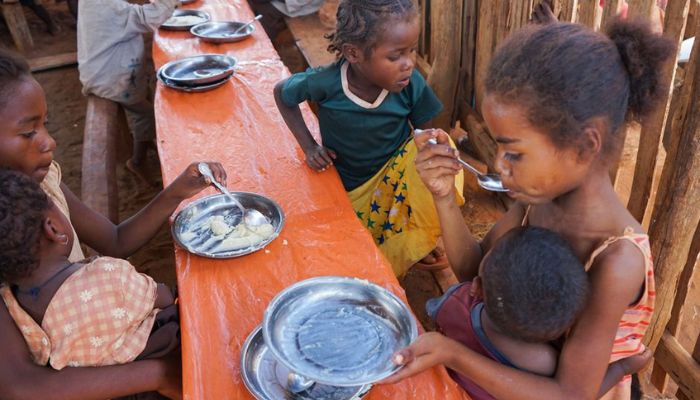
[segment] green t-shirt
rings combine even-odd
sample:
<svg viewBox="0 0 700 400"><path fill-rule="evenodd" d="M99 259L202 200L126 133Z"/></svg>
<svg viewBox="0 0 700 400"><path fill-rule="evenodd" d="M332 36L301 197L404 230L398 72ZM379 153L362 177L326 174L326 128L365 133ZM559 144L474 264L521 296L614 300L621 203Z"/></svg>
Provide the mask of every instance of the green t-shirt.
<svg viewBox="0 0 700 400"><path fill-rule="evenodd" d="M305 101L312 101L319 104L319 112L318 117L323 145L336 152L337 158L334 162L346 190L350 191L358 187L375 175L381 168L410 136L411 126L417 127L435 117L442 109L442 105L420 74L414 69L408 86L398 93L392 93L384 90L372 105L354 95L348 88L346 76L347 63L342 60L327 66L308 69L306 72L295 74L288 79L282 88L282 99L287 106L297 105Z"/></svg>

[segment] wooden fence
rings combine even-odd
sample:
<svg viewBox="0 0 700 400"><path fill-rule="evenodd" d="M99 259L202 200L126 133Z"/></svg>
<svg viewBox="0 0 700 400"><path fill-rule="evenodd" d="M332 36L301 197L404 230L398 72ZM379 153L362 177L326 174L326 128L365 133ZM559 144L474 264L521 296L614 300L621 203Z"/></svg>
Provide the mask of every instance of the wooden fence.
<svg viewBox="0 0 700 400"><path fill-rule="evenodd" d="M698 281L699 274L695 274L700 248L700 89L700 45L697 40L688 63L679 68L674 58L662 67L662 77L667 89L663 94L662 105L642 123L640 139L628 209L641 222L646 212L651 212L649 231L655 263L657 296L655 315L644 342L656 352L652 381L662 392L666 389L669 375L678 386L677 397L681 399L700 398L700 346L696 337L693 355L685 350L677 340L684 312L689 312L686 301L691 281ZM458 123L469 132L470 143L479 157L492 169L496 146L479 113L483 92L480 85L495 49L512 32L528 23L535 0L419 0L423 14L423 28L420 41L418 67L443 102L447 111L436 123L445 130ZM561 20L577 22L597 30L618 13L623 0L606 0L604 8L599 7L599 0L555 0L555 12ZM700 0L669 0L665 10L664 34L676 43L700 30ZM658 18L656 0L629 0L628 17ZM652 196L652 184L661 148L666 154L656 194Z"/></svg>

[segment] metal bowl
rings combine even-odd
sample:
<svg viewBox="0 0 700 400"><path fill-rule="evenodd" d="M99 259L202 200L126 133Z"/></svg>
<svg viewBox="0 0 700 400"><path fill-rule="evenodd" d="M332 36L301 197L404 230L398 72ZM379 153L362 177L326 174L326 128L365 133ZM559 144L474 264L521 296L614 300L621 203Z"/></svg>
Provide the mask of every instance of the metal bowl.
<svg viewBox="0 0 700 400"><path fill-rule="evenodd" d="M170 18L159 27L167 30L186 31L190 30L191 27L210 20L211 18L209 14L205 12L197 10L192 10L176 9ZM187 19L196 19L198 20L189 22Z"/></svg>
<svg viewBox="0 0 700 400"><path fill-rule="evenodd" d="M180 0L180 3L183 5L191 4L199 0Z"/></svg>
<svg viewBox="0 0 700 400"><path fill-rule="evenodd" d="M206 54L172 61L162 66L159 70L162 77L180 85L193 86L208 84L219 81L233 74L236 61L234 57L218 54Z"/></svg>
<svg viewBox="0 0 700 400"><path fill-rule="evenodd" d="M261 249L277 237L283 226L285 218L281 208L277 203L266 197L256 193L240 192L231 192L246 209L256 209L268 218L274 229L273 234L256 245L234 250L216 250L223 240L214 236L206 224L209 218L215 216L223 216L228 224L233 226L241 222L241 212L225 195L221 194L209 196L198 200L190 204L178 213L171 228L174 239L179 245L191 253L210 258L231 258L246 255Z"/></svg>
<svg viewBox="0 0 700 400"><path fill-rule="evenodd" d="M197 92L205 92L214 89L223 85L228 82L231 78L231 76L226 77L219 81L207 84L195 86L191 86L183 85L171 81L163 77L159 70L157 74L157 79L163 83L167 87L180 91L196 93Z"/></svg>
<svg viewBox="0 0 700 400"><path fill-rule="evenodd" d="M191 34L198 37L204 41L216 43L237 42L251 36L255 28L254 24L251 24L240 32L233 34L246 23L240 22L206 22L193 26L190 30Z"/></svg>
<svg viewBox="0 0 700 400"><path fill-rule="evenodd" d="M397 297L386 289L364 280L342 277L319 277L298 282L279 293L270 303L265 312L262 327L265 342L278 360L295 373L318 383L335 386L355 386L373 383L390 376L400 368L392 362L392 354L409 345L417 336L417 325L407 306Z"/></svg>
<svg viewBox="0 0 700 400"><path fill-rule="evenodd" d="M260 325L248 336L243 346L241 354L241 373L244 383L252 395L259 400L285 400L289 399L302 400L322 399L327 400L356 400L362 398L370 389L372 385L367 385L352 387L337 387L320 384L316 384L304 391L297 393L293 393L287 389L286 383L278 378L280 368L285 369L275 358L264 341Z"/></svg>

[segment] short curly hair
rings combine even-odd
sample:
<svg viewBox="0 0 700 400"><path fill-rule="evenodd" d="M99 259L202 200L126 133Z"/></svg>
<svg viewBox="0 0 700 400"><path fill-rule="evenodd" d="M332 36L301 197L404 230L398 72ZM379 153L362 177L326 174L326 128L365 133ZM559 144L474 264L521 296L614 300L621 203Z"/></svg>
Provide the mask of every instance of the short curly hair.
<svg viewBox="0 0 700 400"><path fill-rule="evenodd" d="M412 0L341 0L336 15L337 19L335 32L326 36L331 42L327 49L330 53L335 53L339 59L342 55L342 46L347 43L356 45L364 49L366 55L370 55L373 48L376 44L384 30L388 27L387 23L397 19L407 21L418 16L418 8Z"/></svg>
<svg viewBox="0 0 700 400"><path fill-rule="evenodd" d="M578 317L586 304L589 286L587 275L581 262L577 258L566 241L557 234L544 228L527 226L516 228L508 232L499 240L483 262L481 273L484 295L484 306L489 318L501 332L517 339L532 342L544 342L557 339L571 327Z"/></svg>
<svg viewBox="0 0 700 400"><path fill-rule="evenodd" d="M42 226L46 213L50 206L50 202L47 196L37 183L29 177L19 172L7 169L0 169L0 239L0 282L11 283L18 279L28 277L39 265L39 249Z"/></svg>

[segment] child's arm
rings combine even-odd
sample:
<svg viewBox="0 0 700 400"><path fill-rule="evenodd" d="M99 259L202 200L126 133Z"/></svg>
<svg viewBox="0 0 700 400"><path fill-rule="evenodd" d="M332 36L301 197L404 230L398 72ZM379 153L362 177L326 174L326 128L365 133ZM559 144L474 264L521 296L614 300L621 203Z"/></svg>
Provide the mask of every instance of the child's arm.
<svg viewBox="0 0 700 400"><path fill-rule="evenodd" d="M69 206L71 221L81 241L103 255L119 258L126 258L135 252L152 238L175 210L180 202L198 193L210 184L197 170L197 162L191 164L180 176L161 192L145 207L135 215L122 223L115 225L105 217L89 208L63 184L61 186ZM226 179L226 174L222 166L218 163L208 163L216 180L225 185Z"/></svg>
<svg viewBox="0 0 700 400"><path fill-rule="evenodd" d="M447 133L438 129L415 135L415 142L419 151L415 159L416 168L425 186L431 191L439 218L446 253L453 269L460 281L469 281L478 274L478 267L484 254L490 249L497 239L510 229L520 225L524 217L525 209L521 204L517 203L512 206L506 215L502 217L480 244L472 234L462 218L461 210L454 200L455 196L454 176L461 170L461 166L456 162L457 152L449 144ZM431 145L426 142L431 138L436 138L439 144Z"/></svg>
<svg viewBox="0 0 700 400"><path fill-rule="evenodd" d="M174 304L175 298L171 289L166 285L161 283L157 283L157 293L154 308L163 309L169 306Z"/></svg>
<svg viewBox="0 0 700 400"><path fill-rule="evenodd" d="M644 278L644 258L633 245L628 243L614 243L609 249L607 254L595 264L589 273L592 295L587 306L564 345L559 361L556 375L551 379L510 368L474 352L451 339L432 333L426 334L427 338L418 340L395 356L398 363L408 363L391 378L385 382L389 383L397 381L438 364L442 364L464 375L495 397L517 400L554 399L595 399L603 381L620 319L627 306L637 298Z"/></svg>
<svg viewBox="0 0 700 400"><path fill-rule="evenodd" d="M181 389L180 366L177 358L147 360L122 365L91 368L65 368L59 371L34 364L24 339L10 316L4 303L0 300L0 399L22 400L27 399L58 400L100 400L155 390L174 399L181 399Z"/></svg>
<svg viewBox="0 0 700 400"><path fill-rule="evenodd" d="M622 380L625 376L630 375L639 371L652 359L652 351L646 348L643 353L616 361L608 366L604 379L598 394L598 398L603 396Z"/></svg>
<svg viewBox="0 0 700 400"><path fill-rule="evenodd" d="M153 0L142 5L138 4L133 4L126 1L120 0L120 6L124 8L123 12L126 13L126 21L123 26L124 33L146 33L154 31L168 19L172 16L174 9L180 4L180 0Z"/></svg>
<svg viewBox="0 0 700 400"><path fill-rule="evenodd" d="M286 80L277 83L274 89L274 98L281 115L305 154L307 164L313 169L318 171L325 170L328 166L333 165L333 161L336 157L335 152L322 146L315 141L304 120L298 105L291 107L286 105L282 99L282 89Z"/></svg>

